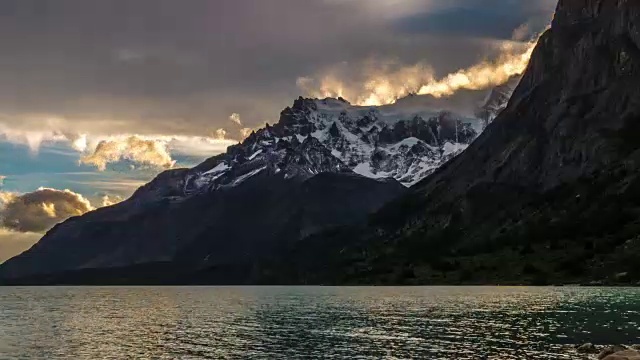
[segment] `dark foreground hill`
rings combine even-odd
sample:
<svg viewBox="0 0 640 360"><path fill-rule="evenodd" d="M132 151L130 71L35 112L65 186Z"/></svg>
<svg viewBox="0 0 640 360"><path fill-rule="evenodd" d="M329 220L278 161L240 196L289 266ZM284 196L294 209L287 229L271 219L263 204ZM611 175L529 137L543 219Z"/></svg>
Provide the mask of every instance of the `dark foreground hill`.
<svg viewBox="0 0 640 360"><path fill-rule="evenodd" d="M200 193L196 196L182 196L184 170L168 172L137 192L131 199L112 207L100 209L80 217L73 218L55 227L30 250L4 263L0 268L3 280L13 283L66 283L68 274L101 274L98 278L87 279L87 275L81 275L82 283L103 283L114 274L125 275L127 282L159 282L172 281L180 274L189 274L213 267L226 269L218 274L221 281L242 282L247 275L242 273L259 259L280 253L282 248L320 230L340 225L361 223L366 220L366 216L407 189L395 180L373 180L349 172L339 173L326 172L311 176L297 176L286 178L267 168L236 185L217 191ZM313 165L306 163L304 169L313 169Z"/></svg>

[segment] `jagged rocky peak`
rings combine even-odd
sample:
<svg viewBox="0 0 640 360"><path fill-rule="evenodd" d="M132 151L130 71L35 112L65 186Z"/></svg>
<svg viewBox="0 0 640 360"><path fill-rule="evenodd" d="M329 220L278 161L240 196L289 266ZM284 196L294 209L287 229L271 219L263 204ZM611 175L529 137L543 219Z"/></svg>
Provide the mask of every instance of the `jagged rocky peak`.
<svg viewBox="0 0 640 360"><path fill-rule="evenodd" d="M282 111L278 122L254 131L240 143L229 147L226 153L210 158L194 168L163 174L144 188L144 193L153 198L177 198L236 186L254 177L273 176L303 180L324 172L340 173L351 172L374 179L394 178L408 187L423 179L447 161L461 152L475 139L482 128L480 119L461 115L446 109L438 109L434 98L413 95L394 104L382 106L356 106L341 98L312 99L300 97Z"/></svg>
<svg viewBox="0 0 640 360"><path fill-rule="evenodd" d="M185 186L185 193L192 194L202 191L214 190L239 183L236 178L246 179L259 174L305 179L323 172L353 172L374 179L393 178L409 186L424 178L442 164L465 148L477 135L474 122L478 120L463 117L448 111L433 109L431 105L420 107L419 99L414 98L408 106L406 102L379 107L354 106L342 98L311 99L300 97L282 111L279 121L272 126L268 124L263 128L254 132L240 144L231 146L226 153L210 159L190 171Z"/></svg>
<svg viewBox="0 0 640 360"><path fill-rule="evenodd" d="M303 136L297 134L281 138L273 134L278 130L277 126L267 126L257 131L246 139L240 144L230 147L227 152L211 159L191 170L186 180L185 193L191 195L206 191L211 191L223 188L236 186L253 177L261 175L280 176L286 179L296 179L302 181L320 173L348 173L352 171L337 158L317 139L311 135Z"/></svg>
<svg viewBox="0 0 640 360"><path fill-rule="evenodd" d="M294 101L293 107L288 107L281 112L280 119L278 123L274 127L274 132L277 136L282 137L291 136L295 134L306 136L316 130L313 124L308 120L311 113L317 110L316 104L313 99L307 99L300 97Z"/></svg>

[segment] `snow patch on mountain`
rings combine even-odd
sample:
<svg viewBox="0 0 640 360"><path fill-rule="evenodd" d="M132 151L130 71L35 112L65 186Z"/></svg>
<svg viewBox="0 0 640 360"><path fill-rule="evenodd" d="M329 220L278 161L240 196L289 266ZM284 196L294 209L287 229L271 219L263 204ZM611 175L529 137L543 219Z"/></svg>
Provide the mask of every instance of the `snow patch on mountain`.
<svg viewBox="0 0 640 360"><path fill-rule="evenodd" d="M267 168L267 166L262 166L264 167L259 168L241 176L240 176L234 180L233 185L234 186L241 184L241 183L250 178L256 175L261 172Z"/></svg>
<svg viewBox="0 0 640 360"><path fill-rule="evenodd" d="M406 186L411 186L430 174L447 161L464 150L478 135L477 129L482 127L482 120L434 107L432 98L424 105L423 97L416 96L401 100L394 104L377 107L355 106L341 98L313 99L300 98L282 112L278 123L255 131L240 144L229 147L227 152L212 158L190 170L185 179L184 191L187 195L241 184L249 178L259 175L281 176L287 179L306 179L322 172L354 173L374 179L394 178Z"/></svg>
<svg viewBox="0 0 640 360"><path fill-rule="evenodd" d="M221 163L212 169L203 173L202 175L208 175L217 174L225 171L231 168L225 163Z"/></svg>
<svg viewBox="0 0 640 360"><path fill-rule="evenodd" d="M365 162L357 165L353 170L356 173L366 177L376 179L387 178L391 178L392 174L388 173L380 172L377 173L373 172L371 165L369 162Z"/></svg>

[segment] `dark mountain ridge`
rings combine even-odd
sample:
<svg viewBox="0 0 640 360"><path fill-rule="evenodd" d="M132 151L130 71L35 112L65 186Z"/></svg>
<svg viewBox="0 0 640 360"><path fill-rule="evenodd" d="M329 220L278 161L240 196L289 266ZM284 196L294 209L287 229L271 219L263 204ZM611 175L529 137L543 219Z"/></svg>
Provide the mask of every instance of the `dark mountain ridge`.
<svg viewBox="0 0 640 360"><path fill-rule="evenodd" d="M240 143L190 169L178 169L166 171L138 190L126 202L69 220L53 228L31 249L0 266L0 277L17 278L73 272L98 272L102 274L116 268L170 268L166 274L195 272L231 264L233 268L250 268L259 260L273 256L286 245L328 228L362 223L371 212L406 191L406 187L419 181L465 148L477 135L473 120L436 107L437 101L429 97L418 97L381 107L354 106L343 99L307 99L300 97L291 106L283 110L277 123L257 130ZM229 279L244 279L227 273Z"/></svg>
<svg viewBox="0 0 640 360"><path fill-rule="evenodd" d="M540 38L527 70L505 109L467 150L412 188L410 193L386 206L376 214L367 226L323 234L301 247L289 249L294 254L281 263L268 265L281 269L270 273L294 275L268 280L272 282L318 283L406 283L410 284L467 283L636 283L640 277L640 139L640 2L619 0L560 0L552 27Z"/></svg>
<svg viewBox="0 0 640 360"><path fill-rule="evenodd" d="M314 138L309 136L300 141L277 141L267 128L253 135L240 146L232 147L229 152L212 159L209 167L205 164L193 169L180 169L167 171L136 191L131 198L117 205L97 210L55 226L31 249L0 266L0 274L5 278L19 278L92 269L109 269L152 264L171 264L173 272L187 272L231 263L241 265L250 264L259 258L268 257L289 242L297 241L313 233L330 227L363 222L368 214L380 208L383 204L404 192L406 188L393 179L370 179L354 173ZM264 156L250 156L258 143Z"/></svg>
<svg viewBox="0 0 640 360"><path fill-rule="evenodd" d="M285 245L327 228L363 222L368 214L378 209L385 203L406 191L405 186L418 181L461 150L478 135L473 128L450 112L423 108L420 98L409 106L391 105L383 109L353 106L342 99L299 99L281 113L280 122L255 131L241 143L191 169L178 169L166 171L138 190L126 202L69 220L53 228L31 249L0 266L0 277L16 278L82 271L134 267L138 269L148 264L162 264L173 272L191 272L232 263L235 268L249 266L258 259L271 256Z"/></svg>

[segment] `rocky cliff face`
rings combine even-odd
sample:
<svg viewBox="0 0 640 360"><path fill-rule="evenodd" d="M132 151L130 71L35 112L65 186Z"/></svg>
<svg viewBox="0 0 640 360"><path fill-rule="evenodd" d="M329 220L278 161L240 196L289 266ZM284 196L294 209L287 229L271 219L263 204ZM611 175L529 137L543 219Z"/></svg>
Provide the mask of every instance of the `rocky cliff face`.
<svg viewBox="0 0 640 360"><path fill-rule="evenodd" d="M640 221L640 139L640 2L620 0L561 0L552 26L539 41L528 68L505 109L466 151L413 188L411 193L381 210L368 227L370 231L355 230L323 237L318 241L339 244L339 256L327 251L324 267L298 263L289 266L307 269L296 281L447 283L472 282L497 283L599 281L614 282L634 282L640 279ZM320 247L309 246L318 260Z"/></svg>

